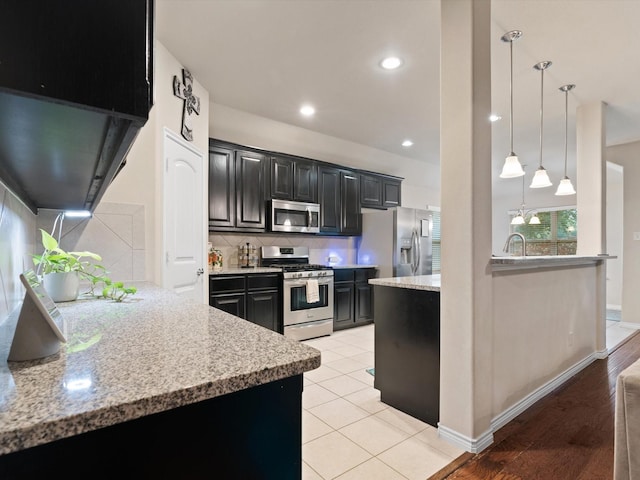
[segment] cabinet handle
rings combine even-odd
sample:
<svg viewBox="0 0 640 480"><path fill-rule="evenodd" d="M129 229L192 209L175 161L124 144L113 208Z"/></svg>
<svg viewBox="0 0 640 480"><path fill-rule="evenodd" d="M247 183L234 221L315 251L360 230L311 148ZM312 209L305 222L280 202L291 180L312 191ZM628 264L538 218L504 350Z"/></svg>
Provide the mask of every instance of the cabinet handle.
<svg viewBox="0 0 640 480"><path fill-rule="evenodd" d="M203 268L199 268L196 272L197 276L201 276L200 275L204 274L204 270Z"/></svg>

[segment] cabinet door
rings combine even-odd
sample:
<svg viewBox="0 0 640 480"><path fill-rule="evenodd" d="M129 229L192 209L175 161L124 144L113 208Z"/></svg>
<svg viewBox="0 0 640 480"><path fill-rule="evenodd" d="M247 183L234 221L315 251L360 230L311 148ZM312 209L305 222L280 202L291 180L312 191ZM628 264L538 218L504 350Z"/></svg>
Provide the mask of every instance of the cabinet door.
<svg viewBox="0 0 640 480"><path fill-rule="evenodd" d="M209 227L233 227L235 223L235 196L234 163L233 151L229 149L216 147L209 147L209 180L208 184L209 194Z"/></svg>
<svg viewBox="0 0 640 480"><path fill-rule="evenodd" d="M279 295L277 290L270 290L268 291L248 292L247 297L247 320L276 332L280 333L280 304Z"/></svg>
<svg viewBox="0 0 640 480"><path fill-rule="evenodd" d="M338 330L344 328L352 327L354 322L354 283L345 283L343 284L334 284L334 330Z"/></svg>
<svg viewBox="0 0 640 480"><path fill-rule="evenodd" d="M264 172L265 158L263 155L252 152L244 151L237 151L235 154L235 174L236 196L236 222L235 226L238 228L265 229L265 207L264 184Z"/></svg>
<svg viewBox="0 0 640 480"><path fill-rule="evenodd" d="M360 204L360 183L358 174L347 172L341 172L340 176L341 182L341 225L340 232L344 234L355 235L361 234L362 230L362 226Z"/></svg>
<svg viewBox="0 0 640 480"><path fill-rule="evenodd" d="M361 174L361 205L365 207L374 208L381 207L383 203L383 199L382 178L375 176Z"/></svg>
<svg viewBox="0 0 640 480"><path fill-rule="evenodd" d="M210 306L214 307L241 318L245 318L245 293L236 293L232 294L210 295Z"/></svg>
<svg viewBox="0 0 640 480"><path fill-rule="evenodd" d="M318 172L317 165L311 162L307 162L302 160L296 160L294 166L293 196L295 201L308 202L314 203L317 201L318 179Z"/></svg>
<svg viewBox="0 0 640 480"><path fill-rule="evenodd" d="M401 205L401 182L399 181L385 180L383 183L383 207L396 207Z"/></svg>
<svg viewBox="0 0 640 480"><path fill-rule="evenodd" d="M319 167L318 180L318 188L320 208L320 231L327 233L340 233L340 216L341 212L340 205L340 170L335 168L327 167Z"/></svg>
<svg viewBox="0 0 640 480"><path fill-rule="evenodd" d="M355 322L368 322L373 320L373 290L372 285L362 283L355 285Z"/></svg>
<svg viewBox="0 0 640 480"><path fill-rule="evenodd" d="M271 190L270 194L271 198L287 200L294 200L294 163L291 159L279 157L271 157L270 162L270 186Z"/></svg>

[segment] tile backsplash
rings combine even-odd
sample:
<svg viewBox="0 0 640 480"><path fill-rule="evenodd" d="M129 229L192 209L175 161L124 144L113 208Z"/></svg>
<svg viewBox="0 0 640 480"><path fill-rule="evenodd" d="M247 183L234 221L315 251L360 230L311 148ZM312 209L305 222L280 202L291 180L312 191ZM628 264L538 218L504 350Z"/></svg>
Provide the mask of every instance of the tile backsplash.
<svg viewBox="0 0 640 480"><path fill-rule="evenodd" d="M214 248L221 249L223 256L223 268L233 268L238 266L238 247L249 243L255 246L259 250L261 246L308 246L310 255L309 263L322 264L329 264L331 259L331 264L355 264L357 257L356 237L335 237L311 235L254 235L210 233L209 240Z"/></svg>
<svg viewBox="0 0 640 480"><path fill-rule="evenodd" d="M100 254L102 258L101 264L108 270L111 279L124 282L145 280L145 210L143 205L112 203L105 202L98 205L95 210L92 217L88 219L65 217L60 242L61 248L68 251L89 251ZM58 210L39 210L36 227L51 232ZM38 250L41 250L40 239L38 229ZM57 231L55 237L58 238Z"/></svg>
<svg viewBox="0 0 640 480"><path fill-rule="evenodd" d="M19 279L19 274L33 266L30 254L34 252L35 244L36 216L13 195L4 185L0 182L0 323L2 323L15 308L21 305L24 295L24 290Z"/></svg>

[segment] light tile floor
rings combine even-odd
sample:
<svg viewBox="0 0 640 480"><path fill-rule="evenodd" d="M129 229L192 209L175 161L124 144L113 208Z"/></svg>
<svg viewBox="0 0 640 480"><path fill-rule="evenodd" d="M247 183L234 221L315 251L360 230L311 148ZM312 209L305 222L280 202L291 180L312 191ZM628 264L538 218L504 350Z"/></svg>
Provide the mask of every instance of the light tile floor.
<svg viewBox="0 0 640 480"><path fill-rule="evenodd" d="M335 332L331 336L308 340L303 342L322 351L322 365L317 369L304 374L302 433L303 480L335 479L344 480L424 480L464 452L438 437L437 429L389 406L380 401L380 392L373 388L374 377L365 370L374 367L374 325L366 326Z"/></svg>
<svg viewBox="0 0 640 480"><path fill-rule="evenodd" d="M374 325L334 332L331 336L304 341L322 352L322 365L317 369L304 374L302 433L303 480L326 480L330 479L349 480L424 480L464 452L438 437L437 429L389 406L380 401L380 392L373 388L374 377L365 371L374 366ZM637 330L614 321L607 321L607 347L609 351Z"/></svg>

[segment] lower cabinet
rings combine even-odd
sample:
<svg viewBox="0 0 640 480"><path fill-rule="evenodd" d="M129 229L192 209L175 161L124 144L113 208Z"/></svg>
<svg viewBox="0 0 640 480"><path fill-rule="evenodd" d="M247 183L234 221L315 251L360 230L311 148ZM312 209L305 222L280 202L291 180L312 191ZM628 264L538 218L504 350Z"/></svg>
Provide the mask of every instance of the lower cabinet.
<svg viewBox="0 0 640 480"><path fill-rule="evenodd" d="M281 283L280 274L275 273L267 274L235 274L210 276L210 306L214 307L279 333L283 333L283 327L281 301Z"/></svg>
<svg viewBox="0 0 640 480"><path fill-rule="evenodd" d="M347 268L345 269L334 269L334 331L357 326L373 322L374 318L373 311L373 287L367 282L371 278L375 278L377 273L376 268Z"/></svg>

